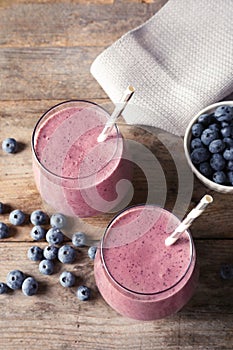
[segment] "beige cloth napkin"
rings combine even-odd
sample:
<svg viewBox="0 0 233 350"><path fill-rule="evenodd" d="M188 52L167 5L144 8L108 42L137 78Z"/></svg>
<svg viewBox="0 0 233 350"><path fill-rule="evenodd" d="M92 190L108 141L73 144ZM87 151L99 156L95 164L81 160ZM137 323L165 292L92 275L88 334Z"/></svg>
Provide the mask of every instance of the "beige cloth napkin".
<svg viewBox="0 0 233 350"><path fill-rule="evenodd" d="M132 84L136 90L131 105L124 111L123 116L129 124L141 124L154 126L178 135L183 135L186 127L191 118L204 107L211 103L216 102L229 94L233 91L233 0L169 0L160 11L144 24L126 34L103 52L96 58L91 67L91 72L114 103L118 102L128 84Z"/></svg>

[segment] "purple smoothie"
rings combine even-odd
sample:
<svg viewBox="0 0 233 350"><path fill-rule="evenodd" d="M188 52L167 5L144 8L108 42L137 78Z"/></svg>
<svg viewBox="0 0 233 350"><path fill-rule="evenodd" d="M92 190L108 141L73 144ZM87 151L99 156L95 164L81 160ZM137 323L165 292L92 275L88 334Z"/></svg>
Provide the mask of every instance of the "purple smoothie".
<svg viewBox="0 0 233 350"><path fill-rule="evenodd" d="M117 216L110 224L107 229L95 259L95 279L100 292L107 303L122 315L141 320L152 320L162 318L177 312L184 306L193 294L197 281L196 257L194 245L189 232L185 232L179 240L172 246L166 247L164 241L179 223L178 217L161 208L149 205L129 208Z"/></svg>
<svg viewBox="0 0 233 350"><path fill-rule="evenodd" d="M123 197L125 185L125 193L127 190L127 181L123 185L123 189L120 197L116 191L116 185L121 179L131 179L130 163L124 159L125 149L123 138L115 127L105 142L97 143L97 137L101 132L109 116L107 112L97 105L86 101L71 101L57 105L46 113L39 121L35 128L33 135L33 166L37 187L43 199L55 209L67 215L74 216L86 217L95 215L101 212L107 212L119 204Z"/></svg>

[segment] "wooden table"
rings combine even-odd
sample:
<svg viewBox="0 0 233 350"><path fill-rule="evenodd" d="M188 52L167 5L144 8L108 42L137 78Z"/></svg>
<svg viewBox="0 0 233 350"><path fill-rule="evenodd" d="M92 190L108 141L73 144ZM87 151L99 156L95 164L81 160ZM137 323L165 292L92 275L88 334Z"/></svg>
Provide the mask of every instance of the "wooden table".
<svg viewBox="0 0 233 350"><path fill-rule="evenodd" d="M96 288L93 273L93 262L88 259L86 248L79 249L79 257L75 263L68 268L78 276L78 284L86 284L92 288L92 299L88 302L79 302L75 294L76 288L66 289L60 286L58 281L60 272L65 268L58 264L56 273L51 276L43 276L38 271L38 264L30 262L27 258L27 250L33 244L29 233L32 225L27 223L21 227L11 228L11 237L0 242L0 280L5 281L7 272L17 268L38 279L40 285L38 294L33 297L25 297L20 290L0 296L0 349L92 349L100 350L125 349L220 350L233 350L233 304L232 291L233 281L220 279L220 264L233 262L233 232L231 218L233 207L233 196L216 193L207 190L199 181L195 179L188 210L195 205L204 193L208 192L214 196L214 202L192 226L192 233L194 237L200 265L200 282L194 297L178 314L163 320L151 322L139 322L121 317L106 304ZM92 0L0 0L0 121L1 141L7 137L15 137L20 143L20 152L14 155L9 155L0 150L0 201L8 205L8 212L0 216L0 220L8 223L8 214L10 210L18 208L29 214L36 209L42 208L42 202L35 186L32 172L31 149L30 143L33 126L43 112L53 105L61 101L75 98L95 101L111 111L113 106L99 85L90 74L90 65L97 55L127 31L139 25L149 18L165 4L167 0ZM121 130L125 137L141 143L158 158L164 170L168 186L165 208L172 210L177 196L177 177L174 162L169 151L157 138L156 133L136 127L129 127L121 124ZM135 192L132 204L146 201L147 185L145 177L140 169L135 166L134 179ZM102 233L112 214L108 214L86 220L90 225L100 227L98 235ZM176 145L174 155L183 158L182 141L172 136L167 140L172 145ZM40 242L40 247L46 246L46 242Z"/></svg>

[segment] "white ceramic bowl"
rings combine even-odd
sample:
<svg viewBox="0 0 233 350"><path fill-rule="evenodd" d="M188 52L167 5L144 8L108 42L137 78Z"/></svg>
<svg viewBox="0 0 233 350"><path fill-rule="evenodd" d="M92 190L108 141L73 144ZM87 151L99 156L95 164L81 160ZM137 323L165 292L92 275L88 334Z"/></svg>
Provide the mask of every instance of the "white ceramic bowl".
<svg viewBox="0 0 233 350"><path fill-rule="evenodd" d="M191 132L192 125L197 122L198 117L203 114L206 113L211 113L219 106L224 105L233 106L233 101L223 101L210 105L203 109L196 115L194 117L190 122L186 130L184 138L184 149L187 161L193 172L202 183L207 187L218 192L225 193L233 193L233 186L221 185L214 182L202 175L192 162L190 156L190 145L192 133Z"/></svg>

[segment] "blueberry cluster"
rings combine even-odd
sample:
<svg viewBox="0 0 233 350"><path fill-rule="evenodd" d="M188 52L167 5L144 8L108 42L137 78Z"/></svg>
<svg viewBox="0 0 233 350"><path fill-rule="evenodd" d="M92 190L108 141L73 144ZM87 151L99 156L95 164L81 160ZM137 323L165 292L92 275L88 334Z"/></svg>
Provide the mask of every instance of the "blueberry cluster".
<svg viewBox="0 0 233 350"><path fill-rule="evenodd" d="M0 282L0 294L4 294L8 292L9 290L13 290L22 289L23 294L27 296L31 296L36 294L38 289L38 283L34 277L29 276L27 277L22 271L18 270L12 270L7 274L6 283L2 282Z"/></svg>
<svg viewBox="0 0 233 350"><path fill-rule="evenodd" d="M192 127L192 136L190 146L190 152L191 161L204 176L218 184L232 186L233 184L233 106L222 105L222 106L217 107L213 113L200 115L196 123Z"/></svg>
<svg viewBox="0 0 233 350"><path fill-rule="evenodd" d="M56 213L51 216L50 221L51 228L49 228L47 232L43 225L45 225L49 222L49 218L47 214L40 210L36 210L31 213L30 218L31 223L34 225L30 232L31 238L35 241L46 240L49 244L43 249L36 245L34 245L28 249L27 255L30 260L39 262L39 270L42 274L49 275L53 274L56 259L64 264L70 264L74 262L76 258L76 251L75 247L82 247L88 245L88 242L86 234L82 232L77 232L73 234L72 239L73 246L66 244L62 245L64 240L64 235L61 229L66 226L67 221L65 216L59 213ZM38 282L32 277L26 277L24 273L18 270L14 270L8 273L8 274L6 283L0 281L0 294L5 293L11 289L17 289L22 288L23 294L30 296L36 294L38 287ZM9 216L9 220L12 225L22 225L25 221L26 216L21 210L17 209L11 212ZM63 271L60 276L59 280L63 287L72 287L75 283L75 275L68 271ZM77 288L77 297L82 301L90 299L90 289L84 285ZM4 223L0 221L0 238L7 238L9 235L9 227ZM97 247L92 246L88 250L88 256L92 259L96 258L95 257ZM4 212L5 208L4 204L0 201L0 215Z"/></svg>
<svg viewBox="0 0 233 350"><path fill-rule="evenodd" d="M27 253L28 258L33 261L39 261L39 272L46 275L50 275L54 273L55 264L55 260L57 260L64 264L70 264L74 262L76 258L76 252L75 247L82 247L87 245L87 237L85 233L79 232L74 233L72 237L72 246L68 244L63 244L64 239L64 235L61 229L65 226L67 221L65 216L59 213L56 213L51 216L50 221L51 229L50 227L46 233L45 229L41 225L45 224L48 221L45 214L41 211L37 210L31 214L31 222L35 225L31 231L31 237L35 240L47 239L48 245L43 249L38 246L34 246L30 247ZM68 271L63 271L59 278L60 284L64 287L72 287L75 283L75 275ZM85 286L79 286L77 292L77 297L82 301L90 299L90 289ZM88 249L88 255L90 259L94 259L96 251L96 247L93 246Z"/></svg>

